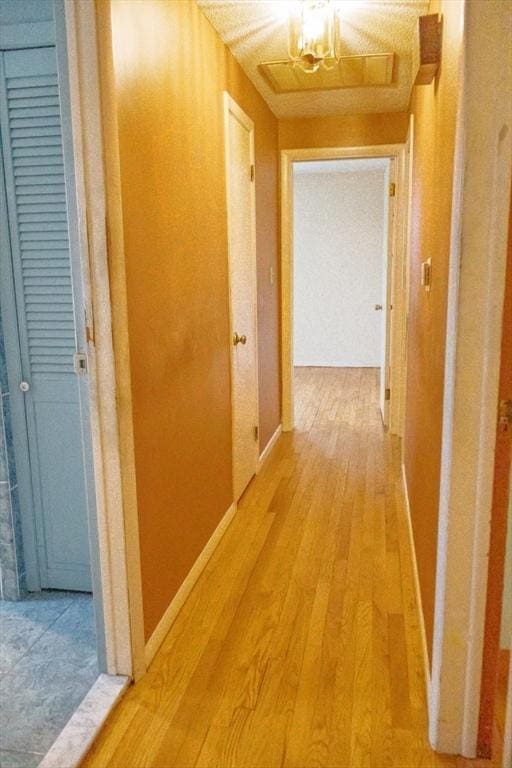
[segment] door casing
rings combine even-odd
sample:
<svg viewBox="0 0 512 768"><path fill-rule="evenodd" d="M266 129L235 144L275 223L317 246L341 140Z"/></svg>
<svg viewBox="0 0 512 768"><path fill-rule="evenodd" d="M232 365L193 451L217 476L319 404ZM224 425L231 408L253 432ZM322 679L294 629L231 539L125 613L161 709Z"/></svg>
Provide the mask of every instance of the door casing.
<svg viewBox="0 0 512 768"><path fill-rule="evenodd" d="M70 106L78 218L78 243L87 331L87 350L89 370L89 398L92 450L95 478L98 573L103 610L106 669L109 674L140 678L146 670L134 456L125 272L118 143L113 66L110 0L94 4L87 0L54 0L61 8L60 17L67 45Z"/></svg>
<svg viewBox="0 0 512 768"><path fill-rule="evenodd" d="M118 144L113 68L110 0L98 4L85 0L53 0L56 30L59 77L69 89L69 133L73 160L76 203L76 258L80 268L89 376L88 402L94 479L95 512L91 519L93 588L100 604L103 629L99 634L99 643L104 645L104 662L100 665L110 674L140 679L146 670L134 457L126 293ZM27 24L21 37L10 38L10 29L3 29L2 44L17 47L41 46L40 34L35 39L33 25ZM48 45L53 41L52 22L47 22ZM111 296L115 296L115 313L112 309Z"/></svg>
<svg viewBox="0 0 512 768"><path fill-rule="evenodd" d="M439 516L434 627L429 704L429 738L436 750L471 758L476 757L482 674L496 433L512 163L512 72L511 41L512 5L495 0L474 0L464 3L461 30L460 76L455 142L448 289Z"/></svg>
<svg viewBox="0 0 512 768"><path fill-rule="evenodd" d="M405 205L402 190L404 167L404 144L361 147L329 148L316 148L281 150L281 356L282 378L282 417L283 431L294 430L293 343L293 162L339 159L390 158L390 183L395 183L395 196L389 197L388 216L388 274L387 289L389 298L388 305L393 304L392 313L389 306L386 321L386 340L387 360L385 364L387 387L392 379L397 383L390 391L389 414L385 411L384 418L393 433L402 436L403 418L397 418L397 414L403 413L405 400L405 365L403 360L396 359L392 350L404 347L405 324L394 320L404 316L407 295L403 278L403 266L406 255L406 240L404 236L404 227L400 225L403 215L402 209ZM391 360L395 366L400 367L400 371L393 374L391 368Z"/></svg>

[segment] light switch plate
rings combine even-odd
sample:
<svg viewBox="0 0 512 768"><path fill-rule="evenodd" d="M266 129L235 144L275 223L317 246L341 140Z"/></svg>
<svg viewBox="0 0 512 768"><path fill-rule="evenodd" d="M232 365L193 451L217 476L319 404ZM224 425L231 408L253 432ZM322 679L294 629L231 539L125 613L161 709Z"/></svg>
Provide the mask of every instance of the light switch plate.
<svg viewBox="0 0 512 768"><path fill-rule="evenodd" d="M421 263L421 284L426 291L431 291L432 275L432 262L431 258Z"/></svg>

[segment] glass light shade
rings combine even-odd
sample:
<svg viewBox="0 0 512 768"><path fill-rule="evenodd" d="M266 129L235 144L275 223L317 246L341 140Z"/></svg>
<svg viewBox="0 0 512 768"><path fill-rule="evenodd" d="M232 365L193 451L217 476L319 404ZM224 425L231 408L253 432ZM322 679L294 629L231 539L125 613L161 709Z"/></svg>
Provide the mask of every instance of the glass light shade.
<svg viewBox="0 0 512 768"><path fill-rule="evenodd" d="M316 72L321 65L326 67L325 60L335 57L335 37L334 26L335 16L333 7L330 0L301 0L299 5L295 4L291 10L289 22L289 55L293 62L299 66L306 72Z"/></svg>

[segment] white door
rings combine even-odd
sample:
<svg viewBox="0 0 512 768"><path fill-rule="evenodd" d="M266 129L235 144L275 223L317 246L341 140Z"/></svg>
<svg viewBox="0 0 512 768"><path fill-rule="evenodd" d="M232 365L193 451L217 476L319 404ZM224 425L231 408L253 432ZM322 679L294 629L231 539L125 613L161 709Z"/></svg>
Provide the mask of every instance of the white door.
<svg viewBox="0 0 512 768"><path fill-rule="evenodd" d="M73 283L67 186L72 170L66 167L66 129L62 116L63 92L59 85L56 48L52 46L0 51L1 254L2 310L6 332L7 366L11 385L15 444L22 518L27 585L29 590L44 588L90 591L92 586L89 544L87 482L85 467L80 389L85 375L76 356L83 332L75 321L76 287Z"/></svg>
<svg viewBox="0 0 512 768"><path fill-rule="evenodd" d="M259 450L258 431L258 394L256 288L255 192L254 187L254 127L252 122L226 92L224 96L226 170L230 305L233 469L234 501L239 499L256 471Z"/></svg>

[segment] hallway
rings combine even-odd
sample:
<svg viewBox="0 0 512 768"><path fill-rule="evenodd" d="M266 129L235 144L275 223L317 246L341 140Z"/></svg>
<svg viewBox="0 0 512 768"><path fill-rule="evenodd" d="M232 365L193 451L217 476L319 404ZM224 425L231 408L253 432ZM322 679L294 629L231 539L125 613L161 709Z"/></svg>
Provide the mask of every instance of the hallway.
<svg viewBox="0 0 512 768"><path fill-rule="evenodd" d="M88 768L155 768L186 767L237 768L399 766L403 768L462 765L455 759L434 755L428 747L421 644L413 586L407 525L401 488L398 441L383 433L378 405L378 373L375 369L305 368L296 370L297 431L283 435L271 457L244 496L233 521L177 619L145 678L125 696L84 764Z"/></svg>

